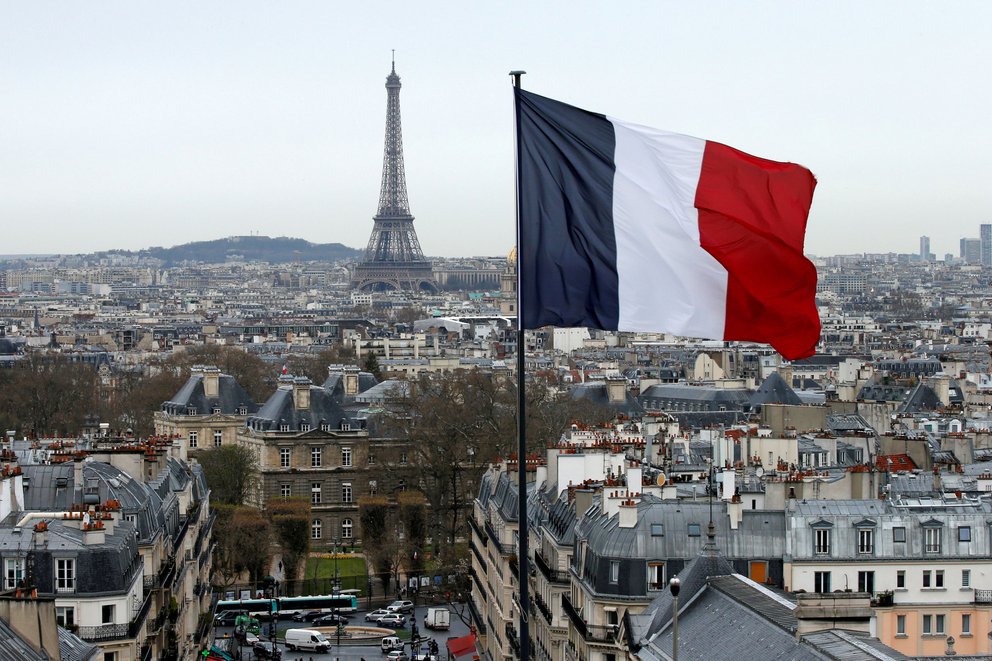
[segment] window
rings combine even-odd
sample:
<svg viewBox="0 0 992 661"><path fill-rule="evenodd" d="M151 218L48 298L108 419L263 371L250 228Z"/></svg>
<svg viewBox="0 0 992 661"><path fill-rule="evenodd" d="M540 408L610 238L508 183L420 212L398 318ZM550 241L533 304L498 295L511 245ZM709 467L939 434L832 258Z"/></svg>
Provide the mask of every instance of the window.
<svg viewBox="0 0 992 661"><path fill-rule="evenodd" d="M352 487L350 483L342 483L342 503L353 503L353 492Z"/></svg>
<svg viewBox="0 0 992 661"><path fill-rule="evenodd" d="M286 432L290 431L290 426L288 423L282 422L279 427L279 431L282 432Z"/></svg>
<svg viewBox="0 0 992 661"><path fill-rule="evenodd" d="M897 615L896 636L906 636L906 615Z"/></svg>
<svg viewBox="0 0 992 661"><path fill-rule="evenodd" d="M377 480L370 480L369 483L369 494L372 495L376 495L377 493Z"/></svg>
<svg viewBox="0 0 992 661"><path fill-rule="evenodd" d="M341 465L344 467L352 467L352 451L350 447L341 447Z"/></svg>
<svg viewBox="0 0 992 661"><path fill-rule="evenodd" d="M322 451L320 447L311 448L311 467L320 467L322 464Z"/></svg>
<svg viewBox="0 0 992 661"><path fill-rule="evenodd" d="M311 429L311 425L308 423L301 423L300 426L300 431L303 432L309 432Z"/></svg>
<svg viewBox="0 0 992 661"><path fill-rule="evenodd" d="M247 407L242 406L237 408L236 413L238 415L247 415L248 411L247 412Z"/></svg>
<svg viewBox="0 0 992 661"><path fill-rule="evenodd" d="M318 519L313 519L311 527L311 538L315 540L321 539L322 535L322 522Z"/></svg>
<svg viewBox="0 0 992 661"><path fill-rule="evenodd" d="M663 590L666 586L665 577L665 565L661 562L650 562L647 564L648 574L648 590L657 591Z"/></svg>
<svg viewBox="0 0 992 661"><path fill-rule="evenodd" d="M353 522L351 518L346 518L342 520L341 527L341 533L342 539L352 539L353 535Z"/></svg>
<svg viewBox="0 0 992 661"><path fill-rule="evenodd" d="M4 560L4 589L8 590L17 588L19 584L23 579L24 575L24 559L20 558L9 558Z"/></svg>
<svg viewBox="0 0 992 661"><path fill-rule="evenodd" d="M405 450L401 452L399 464L406 464L408 460L407 451L405 451Z"/></svg>
<svg viewBox="0 0 992 661"><path fill-rule="evenodd" d="M56 592L72 592L75 588L75 560L70 558L56 559Z"/></svg>
<svg viewBox="0 0 992 661"><path fill-rule="evenodd" d="M929 570L924 570L922 576L922 588L932 588L932 572Z"/></svg>
<svg viewBox="0 0 992 661"><path fill-rule="evenodd" d="M874 571L858 571L858 592L874 593Z"/></svg>
<svg viewBox="0 0 992 661"><path fill-rule="evenodd" d="M814 572L814 592L819 593L828 593L831 591L830 584L831 572L827 571Z"/></svg>
<svg viewBox="0 0 992 661"><path fill-rule="evenodd" d="M664 524L660 523L652 523L651 526L651 536L664 536Z"/></svg>
<svg viewBox="0 0 992 661"><path fill-rule="evenodd" d="M696 523L688 523L688 537L699 537L701 534L701 528L700 524Z"/></svg>
<svg viewBox="0 0 992 661"><path fill-rule="evenodd" d="M964 526L958 528L958 542L971 542L971 530L970 526Z"/></svg>
<svg viewBox="0 0 992 661"><path fill-rule="evenodd" d="M118 652L114 651L115 652L104 652L103 661L118 661Z"/></svg>
<svg viewBox="0 0 992 661"><path fill-rule="evenodd" d="M814 532L814 553L820 555L825 555L830 553L830 529L816 529Z"/></svg>
<svg viewBox="0 0 992 661"><path fill-rule="evenodd" d="M319 426L320 431L327 432L325 431L330 431L330 425L326 421L322 421Z"/></svg>
<svg viewBox="0 0 992 661"><path fill-rule="evenodd" d="M280 484L280 496L283 498L289 498L291 495L291 484Z"/></svg>
<svg viewBox="0 0 992 661"><path fill-rule="evenodd" d="M61 607L57 606L55 610L56 612L56 621L58 625L64 628L69 628L75 626L74 613L74 607Z"/></svg>
<svg viewBox="0 0 992 661"><path fill-rule="evenodd" d="M944 621L945 623L945 617L942 613L934 616L935 622L935 634L944 634L945 632Z"/></svg>
<svg viewBox="0 0 992 661"><path fill-rule="evenodd" d="M280 463L280 467L285 468L290 467L291 457L291 448L279 448Z"/></svg>
<svg viewBox="0 0 992 661"><path fill-rule="evenodd" d="M924 529L924 551L927 553L940 553L941 549L941 528L937 527L928 527Z"/></svg>
<svg viewBox="0 0 992 661"><path fill-rule="evenodd" d="M198 431L189 431L188 434L188 438L189 448L197 448L198 442Z"/></svg>
<svg viewBox="0 0 992 661"><path fill-rule="evenodd" d="M923 615L922 626L922 632L925 636L933 633L932 628L932 616L928 614Z"/></svg>
<svg viewBox="0 0 992 661"><path fill-rule="evenodd" d="M970 581L970 569L963 569L961 577L961 588L971 588Z"/></svg>
<svg viewBox="0 0 992 661"><path fill-rule="evenodd" d="M944 570L935 570L935 576L934 587L939 588L944 588Z"/></svg>
<svg viewBox="0 0 992 661"><path fill-rule="evenodd" d="M367 458L367 461L368 465L375 465L376 461L375 455L370 453Z"/></svg>
<svg viewBox="0 0 992 661"><path fill-rule="evenodd" d="M102 606L102 618L101 620L102 624L113 624L115 616L115 604L106 604Z"/></svg>
<svg viewBox="0 0 992 661"><path fill-rule="evenodd" d="M902 543L906 542L906 527L894 527L892 530L893 538L893 542Z"/></svg>
<svg viewBox="0 0 992 661"><path fill-rule="evenodd" d="M966 613L962 614L961 627L961 635L971 635L971 614Z"/></svg>
<svg viewBox="0 0 992 661"><path fill-rule="evenodd" d="M222 441L223 437L222 430L214 430L213 435L213 441L214 447L219 447L222 445Z"/></svg>
<svg viewBox="0 0 992 661"><path fill-rule="evenodd" d="M873 544L874 530L869 528L863 528L858 530L858 554L873 554Z"/></svg>
<svg viewBox="0 0 992 661"><path fill-rule="evenodd" d="M311 504L316 505L321 503L321 483L311 483Z"/></svg>
<svg viewBox="0 0 992 661"><path fill-rule="evenodd" d="M898 570L896 578L896 587L900 589L906 589L906 574L905 570Z"/></svg>
<svg viewBox="0 0 992 661"><path fill-rule="evenodd" d="M610 561L610 583L618 583L620 570L620 561Z"/></svg>

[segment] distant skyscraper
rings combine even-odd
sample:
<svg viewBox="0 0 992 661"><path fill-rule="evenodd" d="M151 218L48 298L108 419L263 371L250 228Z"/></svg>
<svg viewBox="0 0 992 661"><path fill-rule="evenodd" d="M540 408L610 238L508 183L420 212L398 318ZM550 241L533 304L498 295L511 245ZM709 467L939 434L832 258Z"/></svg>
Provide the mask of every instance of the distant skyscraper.
<svg viewBox="0 0 992 661"><path fill-rule="evenodd" d="M378 210L374 218L374 226L362 262L355 266L352 275L352 286L363 291L380 291L399 290L437 292L437 285L433 275L432 264L424 257L413 224L414 218L410 212L405 181L399 96L401 86L400 78L396 73L394 60L391 73L386 78L387 111L383 171Z"/></svg>
<svg viewBox="0 0 992 661"><path fill-rule="evenodd" d="M992 266L992 224L980 224L980 254L981 264L987 266Z"/></svg>
<svg viewBox="0 0 992 661"><path fill-rule="evenodd" d="M920 236L920 255L923 260L930 260L930 238L927 236Z"/></svg>
<svg viewBox="0 0 992 661"><path fill-rule="evenodd" d="M981 240L977 238L962 238L960 241L960 257L966 264L981 264Z"/></svg>

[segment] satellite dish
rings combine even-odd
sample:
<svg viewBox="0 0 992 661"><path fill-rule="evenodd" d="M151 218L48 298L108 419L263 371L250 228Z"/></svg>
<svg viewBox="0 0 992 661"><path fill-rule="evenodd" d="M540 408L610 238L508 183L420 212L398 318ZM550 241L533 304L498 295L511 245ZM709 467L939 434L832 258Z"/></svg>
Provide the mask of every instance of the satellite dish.
<svg viewBox="0 0 992 661"><path fill-rule="evenodd" d="M763 476L765 472L763 467L759 466L756 470L755 473L759 478Z"/></svg>
<svg viewBox="0 0 992 661"><path fill-rule="evenodd" d="M657 485L660 486L664 486L666 483L667 479L665 474L663 473L659 473L657 477Z"/></svg>

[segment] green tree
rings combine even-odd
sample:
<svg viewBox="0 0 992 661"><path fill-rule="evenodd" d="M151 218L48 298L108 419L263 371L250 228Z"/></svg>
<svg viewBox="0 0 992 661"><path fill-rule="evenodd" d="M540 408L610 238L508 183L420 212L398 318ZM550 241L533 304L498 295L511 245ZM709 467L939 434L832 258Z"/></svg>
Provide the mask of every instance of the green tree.
<svg viewBox="0 0 992 661"><path fill-rule="evenodd" d="M282 499L273 499L268 502L267 509L278 542L282 552L283 567L288 580L293 581L298 578L300 568L310 549L310 533L311 503L304 497L291 497Z"/></svg>
<svg viewBox="0 0 992 661"><path fill-rule="evenodd" d="M365 356L362 367L364 371L371 373L377 380L381 381L383 377L379 363L376 354L370 351Z"/></svg>
<svg viewBox="0 0 992 661"><path fill-rule="evenodd" d="M213 538L216 542L214 553L214 567L216 574L220 576L224 586L232 585L240 579L243 574L247 573L250 582L258 584L267 573L271 559L272 528L270 522L257 508L219 503L212 507L217 514Z"/></svg>
<svg viewBox="0 0 992 661"><path fill-rule="evenodd" d="M207 482L211 490L211 501L236 505L243 505L255 483L258 467L254 452L250 448L240 445L224 445L205 449L198 456L198 460L203 468Z"/></svg>
<svg viewBox="0 0 992 661"><path fill-rule="evenodd" d="M393 564L395 532L391 525L391 506L386 496L362 496L358 502L359 518L362 528L362 536L367 560L372 566L372 571L381 581L384 591L388 592L390 581L393 571Z"/></svg>

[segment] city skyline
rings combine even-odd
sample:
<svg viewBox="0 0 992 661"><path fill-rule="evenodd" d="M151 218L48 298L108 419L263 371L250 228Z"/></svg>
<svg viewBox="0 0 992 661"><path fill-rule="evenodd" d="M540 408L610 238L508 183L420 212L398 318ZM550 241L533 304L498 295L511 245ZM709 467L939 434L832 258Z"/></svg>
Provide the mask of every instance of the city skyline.
<svg viewBox="0 0 992 661"><path fill-rule="evenodd" d="M732 144L759 156L802 163L819 177L805 246L808 253L917 252L920 235L929 235L934 255L958 254L959 239L977 237L978 225L992 221L992 196L980 176L992 166L992 134L981 121L991 93L974 85L992 48L980 31L992 8L973 1L942 8L921 3L836 4L821 7L769 2L757 8L726 3L695 7L666 3L615 8L582 3L567 8L504 5L498 12L439 2L423 7L342 7L303 2L288 11L250 2L176 11L176 5L136 7L123 3L70 7L46 3L8 6L0 33L0 86L6 99L0 118L7 130L0 158L0 177L8 184L0 208L8 234L3 253L85 253L116 248L133 250L254 233L363 247L371 230L381 172L385 98L382 86L395 47L397 71L404 83L404 141L412 210L425 255L450 256L505 253L513 242L513 136L509 69L525 69L524 85L540 94L628 120Z"/></svg>

